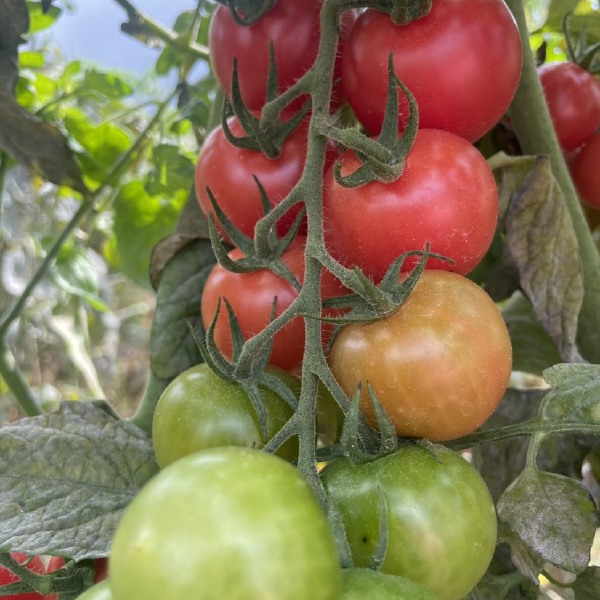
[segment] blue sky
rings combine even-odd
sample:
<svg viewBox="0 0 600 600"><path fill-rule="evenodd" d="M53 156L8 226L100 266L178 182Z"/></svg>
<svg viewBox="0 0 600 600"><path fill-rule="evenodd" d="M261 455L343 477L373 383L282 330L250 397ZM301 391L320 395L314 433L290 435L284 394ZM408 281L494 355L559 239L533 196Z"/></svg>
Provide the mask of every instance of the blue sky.
<svg viewBox="0 0 600 600"><path fill-rule="evenodd" d="M121 33L120 28L121 23L127 20L125 11L113 0L72 0L75 11L64 13L52 28L52 39L59 47L63 55L69 60L76 59L90 60L107 69L121 69L140 74L148 72L153 66L159 51L150 49L132 38ZM195 0L132 0L133 5L162 24L171 27L176 16L183 11L195 8L196 4Z"/></svg>

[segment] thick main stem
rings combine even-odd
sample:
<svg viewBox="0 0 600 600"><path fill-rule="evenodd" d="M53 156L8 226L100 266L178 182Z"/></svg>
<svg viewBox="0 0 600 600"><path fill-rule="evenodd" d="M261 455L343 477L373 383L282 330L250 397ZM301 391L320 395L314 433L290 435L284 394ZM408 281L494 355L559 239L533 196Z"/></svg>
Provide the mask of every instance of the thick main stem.
<svg viewBox="0 0 600 600"><path fill-rule="evenodd" d="M522 0L506 0L519 26L523 51L521 79L510 110L512 121L523 152L534 155L549 155L553 172L565 197L567 208L571 217L578 242L583 273L584 297L579 316L577 341L581 353L589 362L600 363L600 256L595 246L561 150L556 137L539 82L533 57L530 48Z"/></svg>
<svg viewBox="0 0 600 600"><path fill-rule="evenodd" d="M302 180L307 216L307 240L305 258L304 286L307 314L320 314L321 308L320 281L322 268L311 249L323 247L322 207L323 187L322 173L325 157L327 138L317 132L314 123L328 115L332 87L333 71L338 41L338 26L339 14L335 1L325 0L320 17L321 36L318 56L313 67L313 81L319 84L312 86L312 113L309 127L307 156ZM316 470L315 427L316 417L316 402L318 381L314 362L324 361L321 337L321 324L317 319L305 318L305 347L302 371L302 388L298 409L300 420L300 448L298 464L299 470L307 477L323 506L327 503Z"/></svg>

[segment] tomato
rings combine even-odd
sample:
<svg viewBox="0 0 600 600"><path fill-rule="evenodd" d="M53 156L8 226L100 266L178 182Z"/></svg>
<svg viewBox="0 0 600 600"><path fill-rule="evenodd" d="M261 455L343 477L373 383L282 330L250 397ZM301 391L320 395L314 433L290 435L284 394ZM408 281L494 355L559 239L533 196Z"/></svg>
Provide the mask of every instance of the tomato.
<svg viewBox="0 0 600 600"><path fill-rule="evenodd" d="M388 15L369 9L359 16L346 41L342 61L342 76L345 95L357 119L373 135L378 134L382 126L387 86L388 55L392 52L395 74L411 91L418 105L421 127L448 130L474 142L494 126L508 108L519 80L521 65L521 47L518 29L510 12L502 0L435 0L428 16L403 26L394 25ZM406 123L408 105L404 97L399 93L400 128Z"/></svg>
<svg viewBox="0 0 600 600"><path fill-rule="evenodd" d="M473 282L459 275L441 271L425 271L407 300L392 315L367 324L352 324L345 327L335 339L329 359L332 373L350 398L362 381L361 409L374 424L374 412L367 391L367 382L373 387L379 401L388 414L400 436L422 437L437 441L454 439L472 432L492 414L506 389L511 372L511 345L507 329L500 312L486 292Z"/></svg>
<svg viewBox="0 0 600 600"><path fill-rule="evenodd" d="M27 562L27 568L33 572L42 575L46 572L44 564L42 560L39 556L30 557L24 554L17 552L12 552L11 557L21 564ZM56 598L55 594L44 596L36 592L28 592L7 596L0 596L1 599L22 600L52 600ZM20 581L19 577L3 566L0 566L0 586Z"/></svg>
<svg viewBox="0 0 600 600"><path fill-rule="evenodd" d="M260 110L264 104L269 66L269 46L273 43L278 80L279 94L293 85L313 64L317 54L320 32L319 15L323 0L278 0L275 6L252 25L243 27L236 24L227 8L219 6L214 13L209 30L209 42L211 67L222 90L229 96L231 90L233 59L237 58L238 76L242 98L250 110ZM354 11L345 11L340 22L340 53L345 36L355 20ZM341 86L335 86L333 108L341 104ZM339 79L339 62L334 74L334 81ZM292 106L298 107L300 103L296 102Z"/></svg>
<svg viewBox="0 0 600 600"><path fill-rule="evenodd" d="M342 578L343 586L341 600L364 600L370 598L381 600L438 600L427 588L405 577L394 576L369 569L355 568L349 568L342 571Z"/></svg>
<svg viewBox="0 0 600 600"><path fill-rule="evenodd" d="M600 125L600 83L589 73L574 63L566 62L554 62L545 64L538 68L538 75L557 137L562 149L567 151L576 148L592 136L594 132Z"/></svg>
<svg viewBox="0 0 600 600"><path fill-rule="evenodd" d="M406 158L404 172L394 183L373 182L354 188L343 187L335 181L332 168L325 176L324 207L324 229L326 243L332 255L348 266L357 265L369 276L378 281L396 257L409 250L423 250L429 241L431 250L454 260L454 264L431 258L427 264L428 268L452 270L462 274L468 273L481 261L494 236L498 212L497 190L491 171L482 155L472 145L456 135L441 130L420 130L413 145ZM352 151L346 151L340 158L342 175L349 175L360 165L359 160ZM416 258L405 263L406 269L416 263Z"/></svg>
<svg viewBox="0 0 600 600"><path fill-rule="evenodd" d="M215 313L219 298L227 298L236 315L245 340L263 330L268 323L274 298L276 297L275 316L281 314L293 301L298 293L292 285L270 271L264 270L241 274L229 272L217 263L210 273L205 284L201 301L201 314L203 325L207 328ZM289 372L299 371L304 351L304 323L301 317L295 317L274 335L270 360L271 364ZM298 237L282 255L282 260L301 284L304 279L304 242ZM220 352L229 359L232 355L231 338L226 308L222 304L215 329L215 342ZM338 281L328 272L324 272L321 281L321 293L323 299L344 294L345 290ZM234 249L228 255L235 260L244 256L239 249ZM322 327L325 343L327 334L331 331L331 326L325 323Z"/></svg>
<svg viewBox="0 0 600 600"><path fill-rule="evenodd" d="M569 162L569 167L573 182L582 201L593 208L600 209L600 132L594 135L583 145Z"/></svg>
<svg viewBox="0 0 600 600"><path fill-rule="evenodd" d="M334 460L320 473L329 499L338 510L344 527L355 567L368 566L377 545L381 496L385 504L387 531L387 548L381 568L382 572L407 577L427 587L441 600L459 600L466 596L484 574L491 560L496 544L496 516L493 502L485 483L475 469L460 456L441 446L425 448L410 444L387 456L366 464L353 464L345 458Z"/></svg>
<svg viewBox="0 0 600 600"><path fill-rule="evenodd" d="M109 577L115 600L185 598L253 600L272 598L279 600L337 600L340 594L341 576L335 542L326 518L305 480L295 468L280 458L256 450L234 447L203 450L178 460L163 470L144 487L126 510L116 529L109 560Z"/></svg>
<svg viewBox="0 0 600 600"><path fill-rule="evenodd" d="M302 124L284 141L280 157L271 160L258 151L239 149L228 142L220 126L212 131L206 139L201 149L195 171L195 189L200 208L206 216L213 211L207 189L209 188L221 209L240 231L248 236L253 237L255 224L263 215L260 192L254 177L260 181L272 206L277 204L286 197L300 178L303 171L307 144L307 126ZM296 204L279 220L277 228L280 235L285 234L291 227L301 208L301 204ZM243 134L243 130L237 119L231 117L228 123L233 134L239 136Z"/></svg>
<svg viewBox="0 0 600 600"><path fill-rule="evenodd" d="M82 595L78 596L77 600L113 600L113 597L109 582L108 580L104 580L94 585L86 590Z"/></svg>
<svg viewBox="0 0 600 600"><path fill-rule="evenodd" d="M206 364L200 364L183 372L168 385L159 400L154 414L152 436L153 444L158 464L163 468L181 457L202 449L221 446L244 446L252 448L263 448L265 441L256 414L248 396L239 385L221 380ZM272 438L293 414L293 409L279 396L266 388L262 388L267 424L267 440ZM296 460L298 452L297 438L289 439L276 453L289 460ZM298 395L300 386L298 379L276 368L271 371Z"/></svg>

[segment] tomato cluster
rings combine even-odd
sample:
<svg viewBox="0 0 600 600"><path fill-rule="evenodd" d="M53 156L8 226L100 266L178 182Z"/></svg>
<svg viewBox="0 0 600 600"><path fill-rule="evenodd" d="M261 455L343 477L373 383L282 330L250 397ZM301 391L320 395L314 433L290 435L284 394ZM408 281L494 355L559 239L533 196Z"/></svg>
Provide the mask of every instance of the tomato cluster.
<svg viewBox="0 0 600 600"><path fill-rule="evenodd" d="M551 62L538 67L538 74L546 102L558 141L565 154L573 181L582 201L593 208L600 209L600 181L598 171L600 160L600 81L577 64L570 62Z"/></svg>
<svg viewBox="0 0 600 600"><path fill-rule="evenodd" d="M214 13L209 35L212 70L236 112L205 138L194 175L198 204L222 239L218 263L206 279L199 309L206 333L205 362L182 373L165 388L154 413L152 439L160 473L140 491L120 521L110 550L109 582L92 587L84 598L166 598L314 600L350 600L361 597L460 600L486 572L496 545L496 519L493 501L480 475L462 456L438 444L473 432L491 415L504 393L511 371L511 345L500 311L484 290L466 277L487 253L496 229L499 202L493 174L473 143L491 129L506 112L519 80L521 50L518 29L503 0L435 0L431 13L406 25L394 24L389 15L373 10L346 10L339 16L337 51L330 64L331 81L310 79L319 49L324 0L279 0L253 23L241 25L223 4ZM380 177L351 188L343 180L363 167L366 153L342 147L339 137L327 134L344 99L364 139L408 139L415 116L405 113L411 97L400 95L395 122L386 112L389 55L395 73L415 99L421 124L399 160L398 177ZM313 99L314 86L324 84L333 90L318 130L313 119L320 109L316 102L268 158L248 143L234 145L232 138L250 138L276 100L265 90L275 71L279 94L289 93L289 102L278 111L281 127ZM348 401L359 391L359 409L374 431L385 424L375 416L378 401L402 442L392 451L348 456L348 435L353 425ZM335 330L324 317L351 318L365 303L348 290L357 280L389 302L374 315ZM299 377L312 353L319 354L326 372L309 405ZM320 279L311 278L322 302L309 314L293 310L306 287L321 240ZM262 334L275 321L274 333L249 357L262 367L250 372L239 356L240 342ZM426 268L404 301L396 299L417 263ZM307 178L314 182L320 197L291 196ZM265 240L262 218L270 209L282 213ZM307 171L316 138L322 151L321 170ZM338 544L346 540L353 567L341 568ZM319 474L315 448L330 445L327 463ZM321 348L306 348L306 334L320 331ZM329 503L344 534L330 524L322 508ZM273 454L262 449L279 437L283 442ZM396 271L399 256L411 254ZM371 567L379 552L378 571ZM306 461L308 446L315 461Z"/></svg>

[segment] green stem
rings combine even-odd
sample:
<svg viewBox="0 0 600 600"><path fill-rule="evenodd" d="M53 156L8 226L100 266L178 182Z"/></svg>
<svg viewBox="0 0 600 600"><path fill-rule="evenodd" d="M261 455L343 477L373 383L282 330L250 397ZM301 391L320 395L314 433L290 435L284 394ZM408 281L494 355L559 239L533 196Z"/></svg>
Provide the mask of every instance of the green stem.
<svg viewBox="0 0 600 600"><path fill-rule="evenodd" d="M578 344L582 355L591 362L600 363L600 256L596 248L588 226L576 191L574 187L560 147L557 140L538 79L535 63L530 48L522 0L506 0L514 15L520 30L523 56L521 79L510 110L513 125L524 154L541 155L549 155L553 172L564 195L578 241L583 274L584 292L583 303L579 314L578 331Z"/></svg>
<svg viewBox="0 0 600 600"><path fill-rule="evenodd" d="M157 402L164 390L170 382L170 379L159 379L150 371L143 397L136 412L130 420L130 422L136 425L151 435L154 414Z"/></svg>
<svg viewBox="0 0 600 600"><path fill-rule="evenodd" d="M9 327L22 313L28 300L37 286L43 278L64 244L78 224L93 206L92 200L93 196L88 196L82 203L79 208L65 227L44 258L44 259L20 296L9 311L0 322L0 339L4 339Z"/></svg>
<svg viewBox="0 0 600 600"><path fill-rule="evenodd" d="M6 175L7 166L9 158L7 153L3 151L0 151L0 232L2 229L3 205L4 187Z"/></svg>
<svg viewBox="0 0 600 600"><path fill-rule="evenodd" d="M7 385L17 400L22 412L27 416L36 416L42 414L42 410L23 377L15 362L14 357L3 338L0 338L0 374Z"/></svg>
<svg viewBox="0 0 600 600"><path fill-rule="evenodd" d="M180 37L172 31L163 27L133 6L128 0L115 0L126 12L130 22L134 24L152 36L161 40L170 46L184 53L191 54L204 60L208 60L209 54L208 48L193 41Z"/></svg>
<svg viewBox="0 0 600 600"><path fill-rule="evenodd" d="M464 450L479 445L494 443L525 437L559 435L567 434L576 435L600 435L600 424L582 423L560 423L543 421L538 418L534 418L526 421L487 431L477 432L453 441L444 444L455 450Z"/></svg>
<svg viewBox="0 0 600 600"><path fill-rule="evenodd" d="M322 174L326 150L327 138L318 132L315 123L324 119L328 115L332 89L333 71L338 42L339 0L325 0L320 13L320 38L319 51L312 69L312 113L309 126L307 156L301 184L303 185L301 197L305 199L307 219L307 242L305 254L305 269L303 287L306 314L317 315L321 313L321 296L320 292L321 264L308 250L312 247L324 247L322 206L323 190ZM305 318L305 348L302 366L302 386L298 409L299 416L300 444L298 467L308 480L322 505L326 508L326 496L316 472L315 424L316 418L316 400L318 381L317 373L326 363L322 347L321 324L317 319Z"/></svg>

